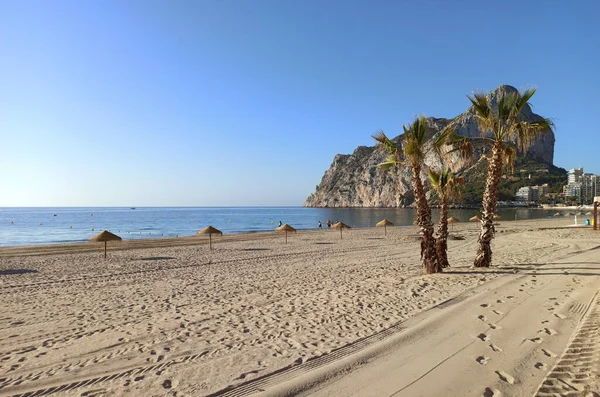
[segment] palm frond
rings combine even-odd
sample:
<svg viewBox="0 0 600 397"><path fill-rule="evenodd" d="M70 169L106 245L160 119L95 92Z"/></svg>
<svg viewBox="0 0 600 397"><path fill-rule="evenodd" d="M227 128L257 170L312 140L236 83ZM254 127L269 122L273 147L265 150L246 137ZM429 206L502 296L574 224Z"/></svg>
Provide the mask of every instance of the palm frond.
<svg viewBox="0 0 600 397"><path fill-rule="evenodd" d="M455 171L463 167L471 165L473 161L473 146L469 138L456 134L456 126L451 124L445 128L439 136L434 140L433 145L434 150L441 156L442 156L451 167L453 171Z"/></svg>
<svg viewBox="0 0 600 397"><path fill-rule="evenodd" d="M440 174L437 172L431 169L429 169L428 174L432 187L433 187L437 190L439 189L440 185Z"/></svg>
<svg viewBox="0 0 600 397"><path fill-rule="evenodd" d="M495 117L488 99L484 93L480 92L473 93L473 97L467 96L472 105L473 110L474 109L476 118L479 126L481 135L484 136L489 131L495 131L494 124Z"/></svg>
<svg viewBox="0 0 600 397"><path fill-rule="evenodd" d="M386 136L386 135L382 130L378 130L375 134L372 135L373 138L390 153L394 153L400 149Z"/></svg>
<svg viewBox="0 0 600 397"><path fill-rule="evenodd" d="M535 94L536 90L535 88L529 88L531 89L526 89L519 93L515 104L515 107L520 113L524 107L529 101L534 94Z"/></svg>
<svg viewBox="0 0 600 397"><path fill-rule="evenodd" d="M514 163L517 156L517 151L516 147L507 143L501 145L503 164L503 168L506 173L514 173Z"/></svg>
<svg viewBox="0 0 600 397"><path fill-rule="evenodd" d="M385 170L388 170L399 164L401 164L396 161L387 161L377 164L377 166Z"/></svg>

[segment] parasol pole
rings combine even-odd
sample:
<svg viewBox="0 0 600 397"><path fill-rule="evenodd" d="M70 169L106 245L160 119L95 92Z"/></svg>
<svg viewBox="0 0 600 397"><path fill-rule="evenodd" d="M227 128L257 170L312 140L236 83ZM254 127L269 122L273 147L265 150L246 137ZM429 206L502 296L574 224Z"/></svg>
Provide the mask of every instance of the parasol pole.
<svg viewBox="0 0 600 397"><path fill-rule="evenodd" d="M107 257L107 241L105 241L105 260Z"/></svg>

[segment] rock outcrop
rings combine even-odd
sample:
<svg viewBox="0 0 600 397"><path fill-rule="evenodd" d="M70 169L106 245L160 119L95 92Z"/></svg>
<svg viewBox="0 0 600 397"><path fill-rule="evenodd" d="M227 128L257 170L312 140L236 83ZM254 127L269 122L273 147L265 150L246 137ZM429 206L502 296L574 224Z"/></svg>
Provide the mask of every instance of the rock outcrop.
<svg viewBox="0 0 600 397"><path fill-rule="evenodd" d="M308 207L400 207L412 204L414 198L410 181L410 171L405 166L386 171L376 166L387 158L387 154L383 149L375 146L370 147L360 146L350 155L336 155L330 167L325 173L315 192L308 197L303 206ZM452 122L456 125L456 133L466 137L481 137L473 109L470 108L462 114L451 120L445 119L428 118L431 137L433 138ZM524 156L549 164L553 164L554 146L555 140L554 133L550 131L538 138ZM429 150L425 163L429 168L440 169L444 166L443 158ZM494 104L500 92L517 92L515 87L502 85L489 94ZM527 106L523 113L530 121L541 118ZM475 147L476 161L485 151L485 147ZM393 139L394 143L402 140L402 135Z"/></svg>

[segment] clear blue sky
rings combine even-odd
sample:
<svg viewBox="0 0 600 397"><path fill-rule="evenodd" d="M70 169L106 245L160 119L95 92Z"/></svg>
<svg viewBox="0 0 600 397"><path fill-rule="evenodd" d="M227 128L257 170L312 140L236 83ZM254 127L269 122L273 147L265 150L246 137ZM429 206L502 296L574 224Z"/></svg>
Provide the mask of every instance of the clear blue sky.
<svg viewBox="0 0 600 397"><path fill-rule="evenodd" d="M583 166L586 172L600 173L600 131L596 124L600 107L600 1L330 1L324 0L54 1L2 0L0 6L0 206L301 205L316 186L336 153L351 153L358 145L373 145L371 134L381 128L393 137L417 114L451 118L468 108L466 95L477 89L488 91L501 84L539 88L532 100L535 112L556 120L555 165L567 168Z"/></svg>

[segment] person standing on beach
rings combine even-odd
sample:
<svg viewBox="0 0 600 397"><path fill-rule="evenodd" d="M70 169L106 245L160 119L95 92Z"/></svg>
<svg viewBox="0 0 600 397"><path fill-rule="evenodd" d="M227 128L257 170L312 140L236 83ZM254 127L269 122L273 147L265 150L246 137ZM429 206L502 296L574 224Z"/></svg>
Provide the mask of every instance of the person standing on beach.
<svg viewBox="0 0 600 397"><path fill-rule="evenodd" d="M328 228L331 228L332 224L331 220L328 220L327 223Z"/></svg>
<svg viewBox="0 0 600 397"><path fill-rule="evenodd" d="M321 231L322 229L322 224L320 220L318 222L318 227Z"/></svg>
<svg viewBox="0 0 600 397"><path fill-rule="evenodd" d="M282 221L279 221L279 225L277 226L281 227L282 225Z"/></svg>

